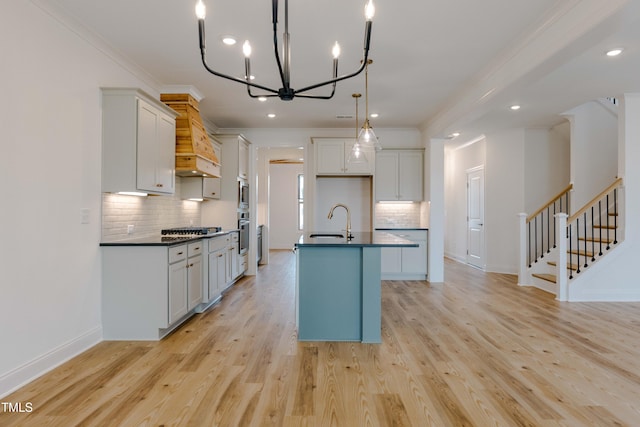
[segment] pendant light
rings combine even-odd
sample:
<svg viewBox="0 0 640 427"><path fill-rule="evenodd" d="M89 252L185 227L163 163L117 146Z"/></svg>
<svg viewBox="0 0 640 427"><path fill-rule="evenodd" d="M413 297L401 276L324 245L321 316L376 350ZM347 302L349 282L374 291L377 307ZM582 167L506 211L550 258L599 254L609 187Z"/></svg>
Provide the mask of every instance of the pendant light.
<svg viewBox="0 0 640 427"><path fill-rule="evenodd" d="M366 165L368 161L364 151L364 147L359 143L358 138L358 132L359 128L358 121L358 100L362 95L359 93L355 93L351 95L355 99L356 107L356 112L355 117L356 121L355 128L355 142L349 154L347 159L347 163L353 165Z"/></svg>
<svg viewBox="0 0 640 427"><path fill-rule="evenodd" d="M376 151L383 149L371 126L369 122L368 101L368 65L372 64L373 61L370 58L365 65L365 99L366 113L365 120L358 136L357 141L361 147L368 148L372 148Z"/></svg>

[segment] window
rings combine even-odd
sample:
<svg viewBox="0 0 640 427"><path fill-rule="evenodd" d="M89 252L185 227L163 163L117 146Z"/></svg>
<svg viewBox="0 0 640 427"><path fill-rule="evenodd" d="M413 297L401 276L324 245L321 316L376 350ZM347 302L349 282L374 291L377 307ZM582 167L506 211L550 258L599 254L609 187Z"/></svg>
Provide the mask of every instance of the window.
<svg viewBox="0 0 640 427"><path fill-rule="evenodd" d="M297 179L297 184L298 192L297 190L298 197L297 195L298 203L298 230L303 230L304 228L304 178L303 174L298 174Z"/></svg>

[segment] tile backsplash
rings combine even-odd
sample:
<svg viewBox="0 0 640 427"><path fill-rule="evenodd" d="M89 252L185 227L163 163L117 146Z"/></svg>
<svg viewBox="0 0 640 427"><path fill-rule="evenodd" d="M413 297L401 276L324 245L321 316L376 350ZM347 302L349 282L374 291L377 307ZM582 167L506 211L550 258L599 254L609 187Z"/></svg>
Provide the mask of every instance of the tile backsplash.
<svg viewBox="0 0 640 427"><path fill-rule="evenodd" d="M199 202L181 200L179 196L180 192L176 187L176 194L169 196L149 196L145 197L129 196L107 193L102 193L102 241L113 241L126 239L134 237L146 237L160 234L160 230L165 228L191 226L199 226L201 219L201 210ZM127 234L128 225L134 225L134 234ZM179 187L179 179L175 183Z"/></svg>
<svg viewBox="0 0 640 427"><path fill-rule="evenodd" d="M422 203L375 203L375 228L418 228L423 227L424 221L421 221L421 217L424 213L424 209L421 208Z"/></svg>

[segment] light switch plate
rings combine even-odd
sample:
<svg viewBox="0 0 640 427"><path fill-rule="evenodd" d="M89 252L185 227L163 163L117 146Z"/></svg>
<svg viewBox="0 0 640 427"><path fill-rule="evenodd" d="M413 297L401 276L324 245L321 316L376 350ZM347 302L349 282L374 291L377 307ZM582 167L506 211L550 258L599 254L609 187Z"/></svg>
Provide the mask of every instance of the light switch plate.
<svg viewBox="0 0 640 427"><path fill-rule="evenodd" d="M81 211L81 224L89 224L90 222L90 210L87 208L82 208Z"/></svg>

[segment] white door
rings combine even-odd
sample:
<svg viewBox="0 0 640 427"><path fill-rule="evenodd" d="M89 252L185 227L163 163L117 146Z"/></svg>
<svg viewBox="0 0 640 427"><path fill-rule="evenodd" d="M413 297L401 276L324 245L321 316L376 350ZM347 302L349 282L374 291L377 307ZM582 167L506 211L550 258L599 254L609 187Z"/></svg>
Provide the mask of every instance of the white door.
<svg viewBox="0 0 640 427"><path fill-rule="evenodd" d="M484 269L485 265L484 228L484 171L483 166L467 170L467 220L468 218L467 227L467 263L474 266Z"/></svg>

